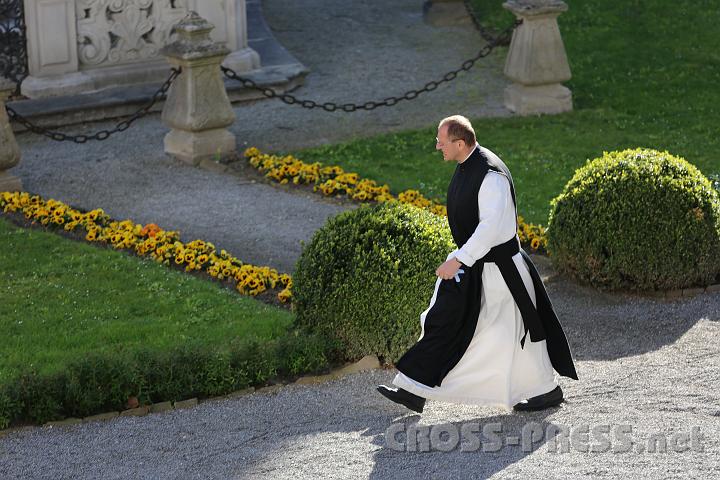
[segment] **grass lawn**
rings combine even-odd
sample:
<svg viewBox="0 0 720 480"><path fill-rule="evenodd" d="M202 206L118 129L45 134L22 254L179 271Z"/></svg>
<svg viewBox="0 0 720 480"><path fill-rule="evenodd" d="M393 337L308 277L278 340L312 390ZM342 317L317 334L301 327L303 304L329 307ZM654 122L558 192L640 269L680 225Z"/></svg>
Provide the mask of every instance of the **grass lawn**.
<svg viewBox="0 0 720 480"><path fill-rule="evenodd" d="M0 329L3 333L0 345L0 383L23 365L31 365L44 374L62 369L65 363L89 352L132 349L139 346L162 349L188 342L209 344L221 349L236 340L251 335L268 339L280 336L293 321L292 313L240 295L211 282L123 253L73 241L48 232L18 228L0 217L0 241L4 251L0 258Z"/></svg>
<svg viewBox="0 0 720 480"><path fill-rule="evenodd" d="M604 2L567 1L570 9L558 18L573 76L566 84L573 92L574 111L560 115L536 117L472 120L480 142L504 159L513 173L518 193L519 212L530 222L546 224L550 200L557 195L579 166L607 151L638 147L647 147L669 151L688 160L708 175L720 173L720 89L720 53L717 49L717 39L720 35L720 12L716 2L708 0L608 0ZM295 152L300 159L335 165L390 185L395 193L408 188L416 188L431 198L442 201L454 166L444 163L434 148L435 126L440 119L428 118L428 128ZM514 16L501 7L502 1L474 0L475 7L487 25L503 27L511 23Z"/></svg>

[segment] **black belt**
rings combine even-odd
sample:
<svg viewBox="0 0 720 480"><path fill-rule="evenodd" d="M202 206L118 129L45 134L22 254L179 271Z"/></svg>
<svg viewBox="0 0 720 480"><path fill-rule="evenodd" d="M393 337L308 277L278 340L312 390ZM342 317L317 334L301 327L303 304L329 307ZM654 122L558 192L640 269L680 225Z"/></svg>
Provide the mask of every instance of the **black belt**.
<svg viewBox="0 0 720 480"><path fill-rule="evenodd" d="M531 340L535 342L547 339L546 333L539 316L512 257L520 252L519 239L515 236L508 241L492 248L489 253L478 261L485 263L496 263L522 315L524 327L524 334L520 341L521 348L524 348L525 339L529 331Z"/></svg>

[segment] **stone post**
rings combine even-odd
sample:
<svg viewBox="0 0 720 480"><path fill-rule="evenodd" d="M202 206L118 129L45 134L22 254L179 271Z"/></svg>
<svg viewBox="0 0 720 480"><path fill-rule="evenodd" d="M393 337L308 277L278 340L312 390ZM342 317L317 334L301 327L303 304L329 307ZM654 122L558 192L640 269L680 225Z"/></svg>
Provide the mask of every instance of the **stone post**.
<svg viewBox="0 0 720 480"><path fill-rule="evenodd" d="M175 31L178 35L178 40L162 49L161 53L166 56L172 65L182 67L182 72L171 85L162 113L162 121L172 129L164 138L165 152L193 165L199 164L203 159L228 156L236 152L235 136L225 128L233 123L235 115L225 90L220 68L222 61L230 51L222 44L213 42L210 38L210 32L214 27L195 12L191 12L175 26Z"/></svg>
<svg viewBox="0 0 720 480"><path fill-rule="evenodd" d="M509 0L502 4L524 22L514 31L505 65L504 72L514 83L505 89L505 107L520 115L551 114L572 110L571 91L560 83L571 79L571 74L556 18L569 7L562 0Z"/></svg>
<svg viewBox="0 0 720 480"><path fill-rule="evenodd" d="M19 178L5 171L17 165L21 157L20 150L15 138L5 107L5 100L12 94L15 89L15 84L6 78L0 77L0 192L5 191L22 191L22 185Z"/></svg>

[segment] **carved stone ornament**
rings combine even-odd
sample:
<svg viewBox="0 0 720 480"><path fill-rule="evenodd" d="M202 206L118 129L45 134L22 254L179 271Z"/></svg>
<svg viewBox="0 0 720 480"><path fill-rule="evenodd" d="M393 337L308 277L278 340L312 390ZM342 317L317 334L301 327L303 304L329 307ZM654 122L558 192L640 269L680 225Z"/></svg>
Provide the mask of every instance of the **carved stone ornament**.
<svg viewBox="0 0 720 480"><path fill-rule="evenodd" d="M183 16L187 10L187 0L75 0L77 24L78 46L78 56L80 64L87 66L115 65L154 59L159 56L161 47L167 44L170 38L172 28Z"/></svg>

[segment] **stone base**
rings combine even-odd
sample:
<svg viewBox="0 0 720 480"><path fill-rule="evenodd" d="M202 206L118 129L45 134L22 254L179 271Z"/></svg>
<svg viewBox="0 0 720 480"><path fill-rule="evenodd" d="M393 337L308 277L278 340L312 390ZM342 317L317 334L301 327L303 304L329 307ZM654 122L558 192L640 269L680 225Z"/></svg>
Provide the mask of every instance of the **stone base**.
<svg viewBox="0 0 720 480"><path fill-rule="evenodd" d="M235 135L223 128L197 132L192 132L173 129L164 137L164 144L165 152L191 165L198 165L203 159L214 159L218 157L221 159L229 155L235 154L237 150Z"/></svg>
<svg viewBox="0 0 720 480"><path fill-rule="evenodd" d="M144 84L161 83L169 76L171 66L164 58L160 58L156 61L87 70L62 75L43 77L27 76L21 84L21 93L31 99L91 93L118 86L127 86ZM223 64L239 73L246 72L260 68L260 59L258 53L248 47L228 54Z"/></svg>
<svg viewBox="0 0 720 480"><path fill-rule="evenodd" d="M260 68L260 57L257 52L250 48L243 48L245 49L238 50L231 53L226 57L222 63L223 66L230 68L239 73L252 71Z"/></svg>
<svg viewBox="0 0 720 480"><path fill-rule="evenodd" d="M23 190L21 180L17 177L6 172L0 172L0 192L8 191L9 192L18 192Z"/></svg>
<svg viewBox="0 0 720 480"><path fill-rule="evenodd" d="M473 21L462 0L426 0L423 6L424 20L429 25L442 27L445 26L468 25L472 25Z"/></svg>
<svg viewBox="0 0 720 480"><path fill-rule="evenodd" d="M526 86L518 84L514 84L507 87L504 94L504 101L506 108L519 115L555 114L572 110L572 98L570 90L560 84L556 84L536 86Z"/></svg>

